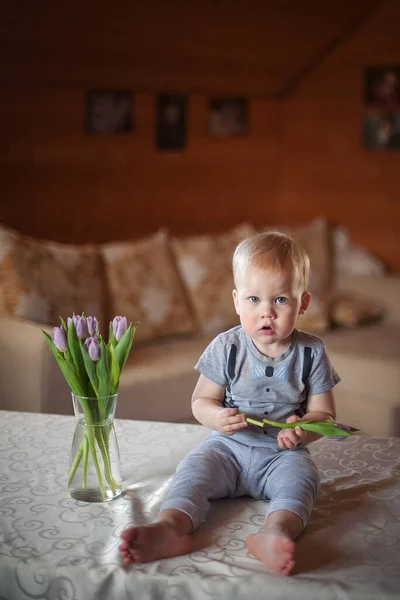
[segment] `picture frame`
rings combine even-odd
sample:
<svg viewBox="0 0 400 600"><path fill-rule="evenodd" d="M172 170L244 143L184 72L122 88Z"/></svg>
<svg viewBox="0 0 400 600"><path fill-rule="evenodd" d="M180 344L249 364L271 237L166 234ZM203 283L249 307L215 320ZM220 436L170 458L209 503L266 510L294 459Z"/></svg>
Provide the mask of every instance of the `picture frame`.
<svg viewBox="0 0 400 600"><path fill-rule="evenodd" d="M397 107L400 109L400 66L375 66L365 68L364 95L364 101L366 105L370 107L383 108Z"/></svg>
<svg viewBox="0 0 400 600"><path fill-rule="evenodd" d="M182 94L158 93L156 100L156 149L162 151L183 151L186 145L186 97Z"/></svg>
<svg viewBox="0 0 400 600"><path fill-rule="evenodd" d="M86 93L85 106L85 129L88 134L126 134L132 132L134 128L133 95L131 91L125 90L91 90Z"/></svg>
<svg viewBox="0 0 400 600"><path fill-rule="evenodd" d="M366 149L384 152L395 151L400 151L400 111L386 111L376 110L367 112L364 116L363 133L363 144Z"/></svg>
<svg viewBox="0 0 400 600"><path fill-rule="evenodd" d="M210 136L217 138L227 138L247 135L249 133L248 114L248 102L246 98L240 97L214 97L209 99L208 110L208 132Z"/></svg>

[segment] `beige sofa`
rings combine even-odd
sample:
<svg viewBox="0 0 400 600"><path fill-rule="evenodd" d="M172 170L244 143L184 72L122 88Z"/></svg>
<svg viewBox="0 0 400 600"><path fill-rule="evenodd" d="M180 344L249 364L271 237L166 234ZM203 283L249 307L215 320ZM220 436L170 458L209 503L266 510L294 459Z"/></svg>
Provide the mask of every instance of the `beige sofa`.
<svg viewBox="0 0 400 600"><path fill-rule="evenodd" d="M346 275L338 277L337 290L346 291L384 306L386 314L381 322L351 329L337 329L321 335L326 341L330 357L342 380L336 389L338 420L360 428L363 432L378 435L399 435L400 381L400 277L392 275L371 277ZM198 357L211 338L203 335L189 339L171 340L133 347L129 360L121 376L117 417L178 422L193 422L190 405L191 394L198 376L193 367ZM0 317L0 408L6 409L63 413L71 413L72 407L68 388L45 342L39 324L8 317Z"/></svg>

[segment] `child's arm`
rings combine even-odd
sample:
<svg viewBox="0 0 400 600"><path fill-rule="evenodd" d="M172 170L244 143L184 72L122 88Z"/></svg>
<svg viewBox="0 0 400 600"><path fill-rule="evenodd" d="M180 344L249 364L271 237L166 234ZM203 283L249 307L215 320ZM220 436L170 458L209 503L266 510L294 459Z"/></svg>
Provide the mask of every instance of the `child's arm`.
<svg viewBox="0 0 400 600"><path fill-rule="evenodd" d="M244 414L238 415L238 408L223 408L223 402L225 395L225 388L213 382L201 374L198 381L192 396L192 411L194 416L199 422L205 426L225 434L230 435L236 432L237 430L247 426Z"/></svg>
<svg viewBox="0 0 400 600"><path fill-rule="evenodd" d="M294 415L288 418L286 422L293 422L299 420L319 420L330 419L335 420L336 416L335 404L333 391L330 390L325 393L309 397L307 408L307 412L302 419ZM310 431L303 431L299 426L294 429L281 429L277 438L279 447L283 449L292 449L296 447L301 443L311 443L322 436Z"/></svg>

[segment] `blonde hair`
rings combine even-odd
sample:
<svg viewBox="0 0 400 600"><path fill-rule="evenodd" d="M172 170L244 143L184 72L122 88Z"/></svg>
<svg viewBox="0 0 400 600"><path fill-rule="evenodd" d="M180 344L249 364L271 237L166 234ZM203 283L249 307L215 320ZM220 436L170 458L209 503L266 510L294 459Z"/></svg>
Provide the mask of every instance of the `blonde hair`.
<svg viewBox="0 0 400 600"><path fill-rule="evenodd" d="M310 260L305 250L288 235L279 231L265 231L265 232L254 234L241 241L236 248L234 253L232 262L234 282L236 287L241 274L244 270L250 266L266 268L284 269L288 261L292 266L294 273L295 284L302 288L303 292L306 290L309 282L310 268Z"/></svg>

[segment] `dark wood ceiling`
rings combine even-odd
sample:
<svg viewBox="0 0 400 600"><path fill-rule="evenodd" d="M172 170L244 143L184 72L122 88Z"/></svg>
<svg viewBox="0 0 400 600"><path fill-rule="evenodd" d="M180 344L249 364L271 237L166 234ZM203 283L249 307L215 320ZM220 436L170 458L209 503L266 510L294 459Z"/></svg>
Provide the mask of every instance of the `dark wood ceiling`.
<svg viewBox="0 0 400 600"><path fill-rule="evenodd" d="M337 0L330 2L319 0L162 0L105 2L34 0L5 0L0 9L0 53L1 85L29 85L65 87L98 86L125 86L140 91L179 90L192 93L244 93L273 98L289 96L301 79L361 25L384 2L377 0Z"/></svg>

